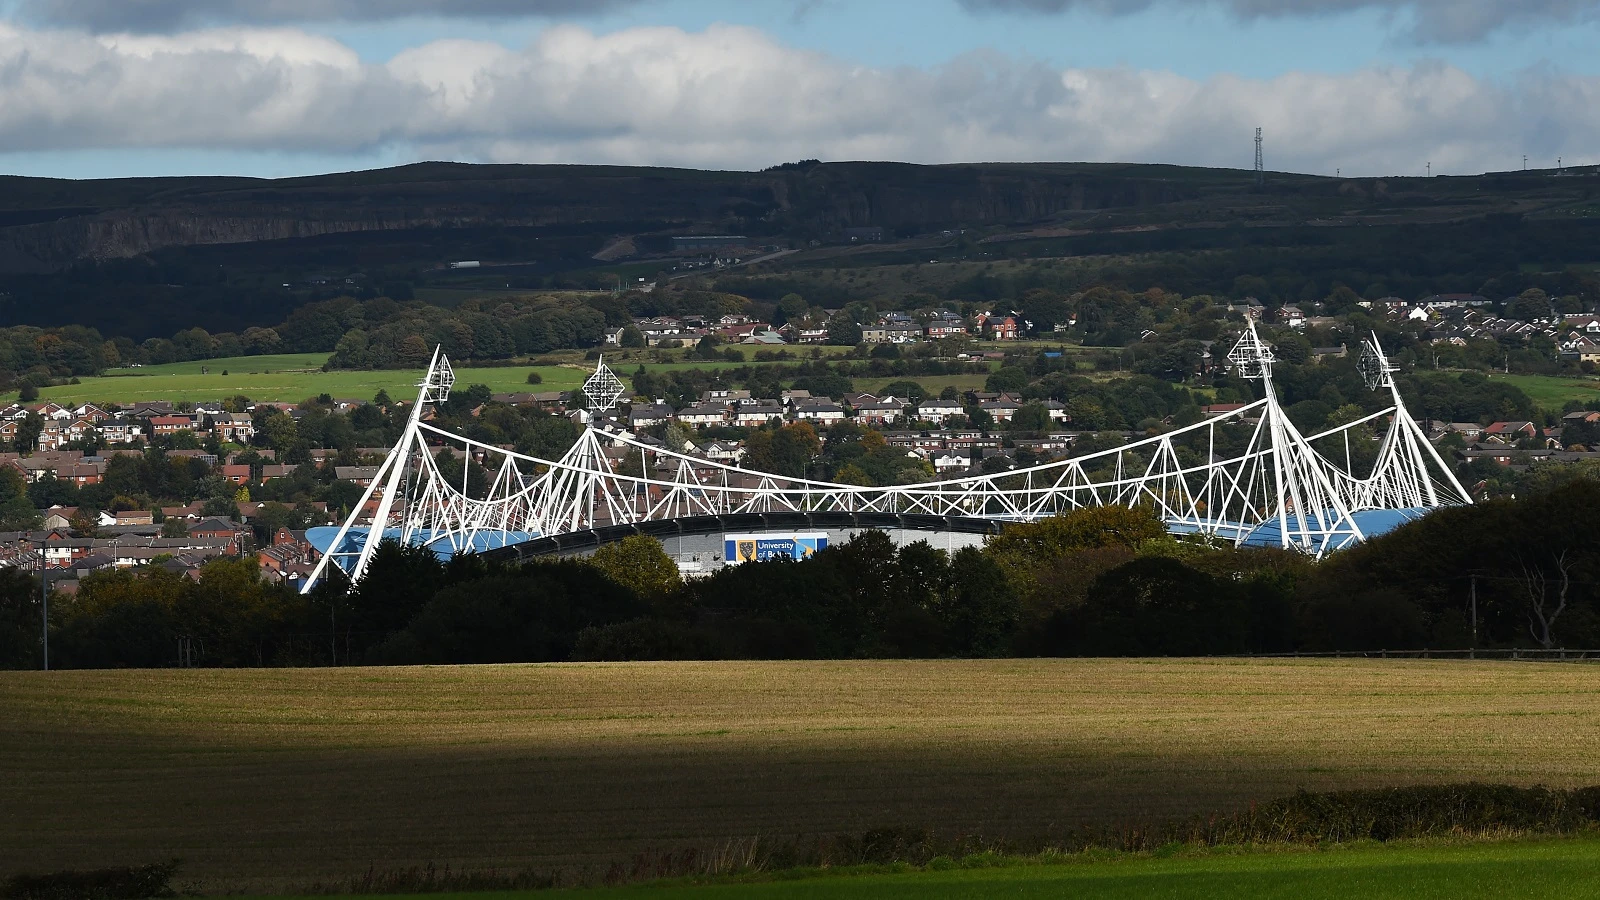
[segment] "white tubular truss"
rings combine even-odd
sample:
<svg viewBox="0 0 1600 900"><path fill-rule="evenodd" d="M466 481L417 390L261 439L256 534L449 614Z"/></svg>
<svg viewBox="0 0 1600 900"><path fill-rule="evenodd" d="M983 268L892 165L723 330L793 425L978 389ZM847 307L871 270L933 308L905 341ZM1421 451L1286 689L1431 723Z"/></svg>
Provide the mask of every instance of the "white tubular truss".
<svg viewBox="0 0 1600 900"><path fill-rule="evenodd" d="M464 552L600 527L695 516L775 512L895 513L1030 522L1082 507L1116 504L1149 506L1177 533L1201 534L1237 544L1266 527L1273 543L1319 557L1364 536L1353 514L1366 510L1430 508L1472 502L1404 405L1375 337L1367 350L1382 373L1373 389L1389 388L1395 405L1370 416L1309 437L1302 435L1281 409L1271 381L1271 350L1258 336L1252 320L1232 357L1244 377L1264 380L1264 398L1233 411L1113 449L1007 472L909 485L862 487L747 470L643 442L631 433L588 426L561 459L547 460L507 450L443 430L423 419L423 408L448 396L449 361L437 351L407 427L303 588L308 592L332 564L359 580L382 538ZM441 444L482 460L491 480L482 497L469 496L464 472L455 484L441 472L434 453ZM1370 474L1350 471L1350 437L1369 441L1367 427L1388 423ZM642 469L611 465L606 446L638 452ZM1344 466L1315 447L1342 442Z"/></svg>

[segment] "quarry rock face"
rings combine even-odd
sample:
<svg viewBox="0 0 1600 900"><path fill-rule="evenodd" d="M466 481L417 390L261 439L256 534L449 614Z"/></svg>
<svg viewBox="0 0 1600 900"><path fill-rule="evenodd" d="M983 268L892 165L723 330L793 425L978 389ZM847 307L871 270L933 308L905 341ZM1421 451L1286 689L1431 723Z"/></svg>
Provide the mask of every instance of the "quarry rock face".
<svg viewBox="0 0 1600 900"><path fill-rule="evenodd" d="M825 234L852 227L931 229L1026 223L1064 212L1164 204L1193 197L1196 189L1177 181L1085 172L1082 167L1037 165L953 166L847 163L756 173L578 166L484 166L425 164L387 170L274 181L234 178L152 179L60 183L39 179L13 179L7 208L0 208L0 273L56 272L83 261L129 258L170 247L233 244L369 232L476 227L566 228L623 233L694 229Z"/></svg>

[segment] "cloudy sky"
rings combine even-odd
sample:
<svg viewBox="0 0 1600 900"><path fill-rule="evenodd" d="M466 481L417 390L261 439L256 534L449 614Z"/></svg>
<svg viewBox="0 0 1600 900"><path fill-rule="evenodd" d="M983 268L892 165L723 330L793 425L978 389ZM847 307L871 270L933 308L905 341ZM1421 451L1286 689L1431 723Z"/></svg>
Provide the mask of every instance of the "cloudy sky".
<svg viewBox="0 0 1600 900"><path fill-rule="evenodd" d="M918 161L1091 160L1250 167L1255 126L1265 128L1267 165L1278 170L1369 175L1472 172L1600 161L1600 0L0 0L0 173L75 177L213 173L281 176L374 167L426 159L496 162L616 163L751 169L802 158Z"/></svg>

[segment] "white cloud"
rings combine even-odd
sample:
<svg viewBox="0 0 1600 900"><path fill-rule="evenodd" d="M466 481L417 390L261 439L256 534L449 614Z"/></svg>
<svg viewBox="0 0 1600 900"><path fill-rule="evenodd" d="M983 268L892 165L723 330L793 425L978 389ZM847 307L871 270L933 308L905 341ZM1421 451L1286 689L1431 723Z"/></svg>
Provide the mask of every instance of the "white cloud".
<svg viewBox="0 0 1600 900"><path fill-rule="evenodd" d="M1249 167L1254 126L1265 127L1269 168L1378 175L1417 172L1431 159L1436 171L1469 172L1518 166L1525 151L1539 160L1598 161L1600 79L1543 70L1526 72L1505 83L1482 80L1443 63L1367 69L1339 75L1290 73L1266 80L1223 75L1199 81L1166 72L1128 69L1055 69L985 51L933 68L867 68L784 46L753 29L721 26L692 34L673 28L638 28L600 36L576 27L553 27L520 51L471 41L436 41L373 65L333 40L292 30L228 29L152 37L21 30L0 24L0 153L95 148L231 149L352 155L384 148L399 156L509 162L617 163L752 168L800 158L901 160L919 162L1034 160L1138 161Z"/></svg>
<svg viewBox="0 0 1600 900"><path fill-rule="evenodd" d="M277 24L320 21L372 21L397 19L409 16L484 17L555 16L598 12L608 8L630 5L642 0L20 0L20 14L28 21L85 28L96 31L166 31L195 26L238 24Z"/></svg>
<svg viewBox="0 0 1600 900"><path fill-rule="evenodd" d="M218 25L271 25L333 21L382 21L414 16L445 18L499 18L588 15L614 8L644 4L651 0L19 0L20 15L27 21L102 31L157 32ZM967 9L1051 13L1071 9L1113 16L1137 13L1153 7L1182 8L1222 7L1241 19L1314 17L1369 10L1387 14L1418 40L1448 43L1476 41L1499 30L1567 24L1596 18L1600 11L1600 0L959 0ZM802 15L817 0L782 0Z"/></svg>
<svg viewBox="0 0 1600 900"><path fill-rule="evenodd" d="M1600 17L1600 0L961 0L962 5L973 10L1017 11L1051 13L1079 9L1110 16L1133 14L1155 7L1180 8L1223 7L1241 19L1314 17L1375 9L1405 24L1410 37L1423 42L1461 43L1479 40L1497 31L1574 23Z"/></svg>

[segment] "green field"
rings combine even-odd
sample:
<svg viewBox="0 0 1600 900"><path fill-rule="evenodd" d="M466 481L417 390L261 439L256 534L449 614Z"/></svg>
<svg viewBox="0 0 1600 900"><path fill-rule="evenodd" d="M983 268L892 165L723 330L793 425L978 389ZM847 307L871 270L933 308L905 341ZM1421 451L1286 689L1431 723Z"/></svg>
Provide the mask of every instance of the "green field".
<svg viewBox="0 0 1600 900"><path fill-rule="evenodd" d="M297 402L326 393L335 398L370 400L381 388L397 399L414 397L422 370L321 370L328 354L309 353L227 358L109 370L103 376L81 378L81 383L41 388L41 398L71 404L91 402L125 405L147 400L204 401L242 395L258 401ZM500 367L456 367L457 385L485 384L495 392L568 390L579 387L595 366L576 352L556 355L561 365L523 365ZM642 364L648 371L719 370L766 363L715 360L683 361L683 351L632 351L607 354L606 361L625 379ZM939 376L916 379L935 392L950 384L963 389L982 388L985 375ZM857 389L871 390L898 379L861 379ZM779 362L794 365L806 359L810 348L794 348L797 359ZM843 347L824 347L824 356L835 357L851 349ZM542 384L530 387L526 380L529 372L539 372ZM0 402L15 402L15 393L0 396ZM743 348L747 356L754 356L752 349Z"/></svg>
<svg viewBox="0 0 1600 900"><path fill-rule="evenodd" d="M259 401L297 402L325 393L337 398L370 400L381 388L397 399L414 397L422 370L338 370L324 373L321 369L327 354L285 354L268 356L229 358L112 370L103 376L82 378L81 383L42 388L40 397L64 403L100 402L124 405L147 400L200 401L243 395ZM483 368L457 368L457 384L486 384L497 392L568 389L579 386L592 368L558 366ZM545 382L536 388L526 385L528 372L538 370Z"/></svg>
<svg viewBox="0 0 1600 900"><path fill-rule="evenodd" d="M241 394L257 401L297 402L325 393L337 398L370 400L381 388L397 399L414 397L422 370L320 370L327 354L290 354L270 356L242 357L113 370L103 376L83 378L79 384L41 388L41 397L63 403L101 402L125 405L145 400L199 401L220 399ZM457 385L485 384L495 392L568 390L580 386L594 368L594 363L580 360L560 366L456 367ZM643 363L649 371L732 368L742 364L723 361L697 362ZM641 364L637 361L619 360L615 363L618 374L626 378ZM543 381L539 386L527 385L528 372L539 372ZM15 394L0 399L15 400Z"/></svg>
<svg viewBox="0 0 1600 900"><path fill-rule="evenodd" d="M1558 377L1554 376L1490 374L1491 380L1502 380L1513 384L1524 391L1539 406L1551 412L1559 413L1568 401L1576 400L1588 404L1600 402L1600 378L1590 377Z"/></svg>
<svg viewBox="0 0 1600 900"><path fill-rule="evenodd" d="M576 900L711 900L736 897L758 900L830 900L850 898L898 898L932 900L1001 897L1028 898L1072 897L1099 900L1277 898L1298 900L1506 898L1600 897L1600 840L1588 837L1554 841L1514 841L1457 845L1363 846L1331 849L1241 853L1227 850L1177 858L1128 857L1067 859L1060 862L869 874L796 873L796 877L765 881L730 880L696 885L667 883L585 890L440 895L438 900L536 900L543 897L570 897Z"/></svg>
<svg viewBox="0 0 1600 900"><path fill-rule="evenodd" d="M1600 680L1588 666L1479 661L1003 660L588 664L299 670L193 670L0 673L0 874L183 859L185 876L209 888L281 890L428 863L478 870L592 871L655 853L723 848L736 841L860 833L882 827L931 829L941 835L1025 840L1090 823L1156 821L1238 808L1295 791L1465 781L1573 786L1600 782Z"/></svg>

